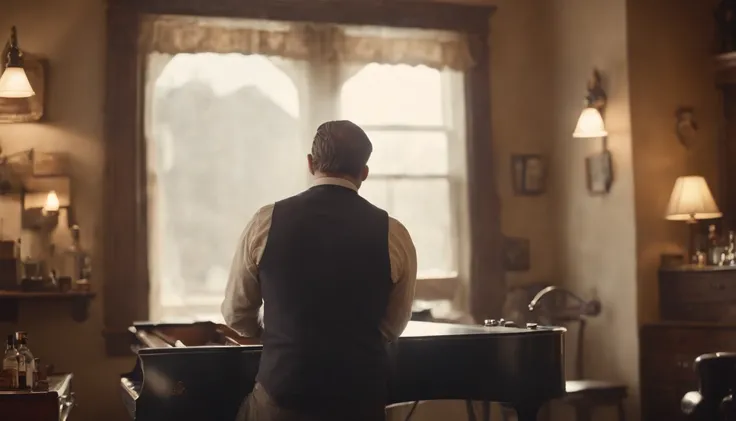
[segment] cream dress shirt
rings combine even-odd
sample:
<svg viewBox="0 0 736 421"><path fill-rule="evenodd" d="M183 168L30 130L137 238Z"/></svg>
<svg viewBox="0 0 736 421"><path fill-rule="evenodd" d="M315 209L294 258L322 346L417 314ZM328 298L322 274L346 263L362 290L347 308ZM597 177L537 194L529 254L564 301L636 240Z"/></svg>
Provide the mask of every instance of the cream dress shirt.
<svg viewBox="0 0 736 421"><path fill-rule="evenodd" d="M263 304L258 275L258 265L265 249L271 223L274 205L270 204L259 209L248 224L240 237L233 261L221 309L224 319L228 326L248 337L255 337L259 335L263 324L262 311ZM415 247L406 228L396 219L389 217L387 250L389 254L393 285L386 313L379 328L387 341L394 341L400 336L410 320L412 304L414 296L417 272L417 261ZM357 187L345 179L326 177L315 179L315 185L337 185L357 191ZM335 315L335 317L344 317L344 315Z"/></svg>

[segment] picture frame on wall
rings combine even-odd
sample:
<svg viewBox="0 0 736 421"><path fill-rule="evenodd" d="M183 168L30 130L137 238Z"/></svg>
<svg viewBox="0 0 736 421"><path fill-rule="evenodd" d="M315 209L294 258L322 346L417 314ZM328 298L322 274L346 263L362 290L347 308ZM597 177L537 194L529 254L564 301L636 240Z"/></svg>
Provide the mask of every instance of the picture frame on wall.
<svg viewBox="0 0 736 421"><path fill-rule="evenodd" d="M511 165L513 189L515 194L525 196L542 195L546 189L546 163L542 155L536 154L515 154L511 156Z"/></svg>
<svg viewBox="0 0 736 421"><path fill-rule="evenodd" d="M609 151L605 151L586 157L586 178L588 191L592 195L604 195L609 193L613 180L612 158Z"/></svg>

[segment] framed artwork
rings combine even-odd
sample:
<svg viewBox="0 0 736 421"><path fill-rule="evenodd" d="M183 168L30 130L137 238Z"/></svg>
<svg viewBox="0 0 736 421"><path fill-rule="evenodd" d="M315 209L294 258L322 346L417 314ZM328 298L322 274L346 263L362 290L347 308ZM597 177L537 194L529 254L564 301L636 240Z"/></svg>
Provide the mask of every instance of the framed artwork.
<svg viewBox="0 0 736 421"><path fill-rule="evenodd" d="M593 195L603 195L609 193L613 180L612 160L610 152L606 151L586 157L586 175L588 192Z"/></svg>
<svg viewBox="0 0 736 421"><path fill-rule="evenodd" d="M504 237L504 269L507 271L528 271L530 268L530 241L528 238L508 237Z"/></svg>
<svg viewBox="0 0 736 421"><path fill-rule="evenodd" d="M541 155L533 154L516 154L511 156L511 165L513 189L515 194L528 196L531 195L539 195L544 193L546 188L546 169L544 160Z"/></svg>
<svg viewBox="0 0 736 421"><path fill-rule="evenodd" d="M27 98L0 98L0 123L17 123L39 121L43 116L44 112L45 90L45 70L48 64L44 60L25 54L24 57L24 69L35 94L34 96Z"/></svg>

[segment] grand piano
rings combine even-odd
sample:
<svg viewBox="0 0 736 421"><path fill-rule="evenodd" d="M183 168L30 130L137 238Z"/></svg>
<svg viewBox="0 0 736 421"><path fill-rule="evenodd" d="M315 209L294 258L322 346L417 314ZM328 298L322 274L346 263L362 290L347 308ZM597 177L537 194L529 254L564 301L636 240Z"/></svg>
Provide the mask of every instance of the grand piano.
<svg viewBox="0 0 736 421"><path fill-rule="evenodd" d="M484 402L483 418L489 418L487 401L500 402L515 409L521 421L534 421L542 404L565 393L564 356L564 328L540 326L533 323L521 328L510 322L490 320L483 325L462 325L411 321L399 340L387 346L392 366L389 399L390 404L446 399ZM209 322L187 324L136 323L129 329L133 342L132 349L137 355L136 365L132 371L121 376L122 397L129 414L135 421L233 421L243 398L253 389L262 347L255 339L244 338L226 326ZM468 418L475 421L475 413L469 404Z"/></svg>

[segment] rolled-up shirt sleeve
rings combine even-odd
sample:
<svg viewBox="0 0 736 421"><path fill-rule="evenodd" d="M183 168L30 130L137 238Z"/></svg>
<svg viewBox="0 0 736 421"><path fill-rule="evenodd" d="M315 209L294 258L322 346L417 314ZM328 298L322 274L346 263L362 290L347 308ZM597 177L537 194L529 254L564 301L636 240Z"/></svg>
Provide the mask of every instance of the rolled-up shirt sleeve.
<svg viewBox="0 0 736 421"><path fill-rule="evenodd" d="M381 325L381 330L385 339L391 342L396 340L405 329L411 317L413 300L414 300L417 274L417 257L415 247L408 231L397 219L389 218L389 253L391 265L391 275L394 283L389 300L387 310Z"/></svg>
<svg viewBox="0 0 736 421"><path fill-rule="evenodd" d="M259 337L262 330L262 324L259 320L259 312L263 303L258 275L258 263L263 253L268 233L270 228L273 204L260 209L249 222L240 237L236 247L225 292L225 297L221 307L223 317L227 325L239 333L247 337Z"/></svg>

